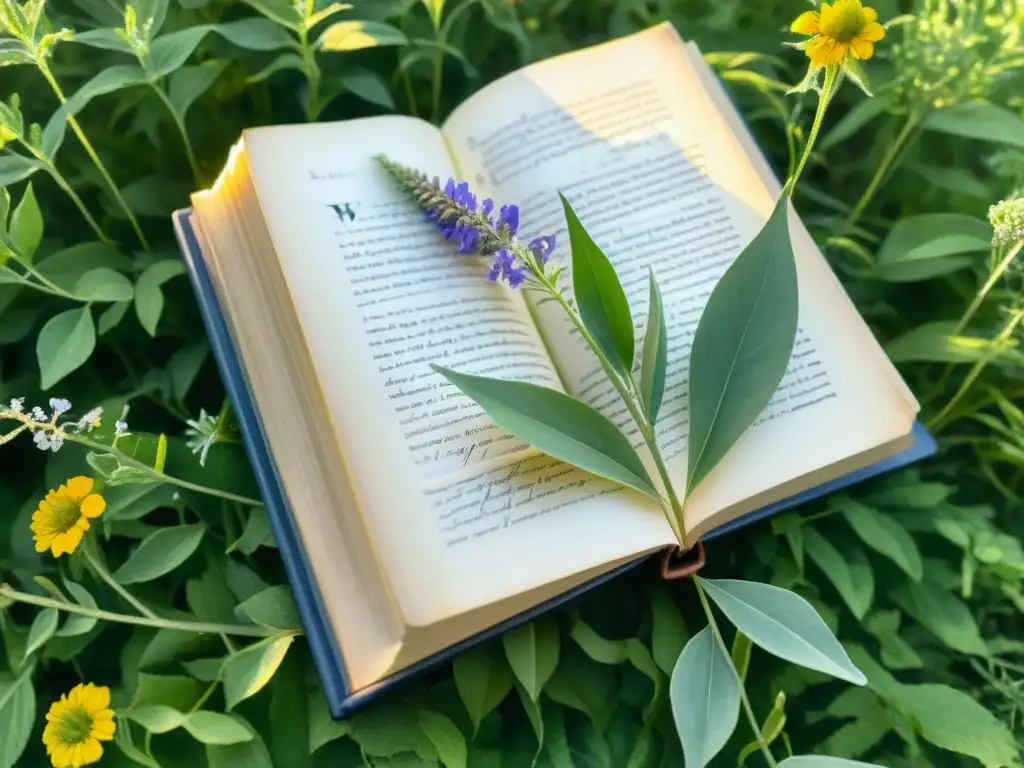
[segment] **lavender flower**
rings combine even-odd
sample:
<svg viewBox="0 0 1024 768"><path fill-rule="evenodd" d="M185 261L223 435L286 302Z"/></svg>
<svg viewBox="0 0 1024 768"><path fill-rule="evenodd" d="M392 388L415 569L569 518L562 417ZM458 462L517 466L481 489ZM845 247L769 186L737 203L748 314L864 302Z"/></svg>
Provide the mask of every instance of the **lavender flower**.
<svg viewBox="0 0 1024 768"><path fill-rule="evenodd" d="M71 409L71 404L68 400L61 398L50 398L49 403L50 407L56 416L59 416Z"/></svg>
<svg viewBox="0 0 1024 768"><path fill-rule="evenodd" d="M115 423L115 437L121 437L125 436L129 434L128 430L128 426L126 422L118 419Z"/></svg>
<svg viewBox="0 0 1024 768"><path fill-rule="evenodd" d="M43 422L48 421L45 412L38 406L34 406L30 412L30 416L33 421L39 422Z"/></svg>
<svg viewBox="0 0 1024 768"><path fill-rule="evenodd" d="M14 413L22 413L24 409L24 404L25 398L23 397L21 398L15 398L10 401L9 410Z"/></svg>
<svg viewBox="0 0 1024 768"><path fill-rule="evenodd" d="M529 249L524 248L516 238L519 225L519 208L514 205L501 205L496 219L492 217L495 203L489 198L478 202L477 197L470 191L468 182L450 179L442 189L439 178L428 179L425 174L393 162L384 157L377 157L379 162L402 190L415 199L423 209L428 219L436 224L445 238L457 241L459 254L474 253L495 256L487 277L492 280L504 280L514 289L533 276L539 279L544 277L544 269L554 248L555 236L539 237L532 241Z"/></svg>

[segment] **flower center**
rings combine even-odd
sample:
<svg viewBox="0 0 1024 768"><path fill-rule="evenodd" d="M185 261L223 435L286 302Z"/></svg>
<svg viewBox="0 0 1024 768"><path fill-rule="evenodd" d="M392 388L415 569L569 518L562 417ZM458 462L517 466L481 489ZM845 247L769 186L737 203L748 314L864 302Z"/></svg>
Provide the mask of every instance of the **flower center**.
<svg viewBox="0 0 1024 768"><path fill-rule="evenodd" d="M865 26L866 22L860 2L844 2L840 0L833 8L828 22L821 25L821 33L840 42L849 42L858 36Z"/></svg>
<svg viewBox="0 0 1024 768"><path fill-rule="evenodd" d="M77 707L66 711L61 715L59 725L59 738L63 744L77 744L86 741L92 730L92 718L83 708Z"/></svg>
<svg viewBox="0 0 1024 768"><path fill-rule="evenodd" d="M54 527L58 529L61 533L65 533L75 526L80 518L81 514L78 504L72 500L65 497L63 497L51 503L54 515Z"/></svg>

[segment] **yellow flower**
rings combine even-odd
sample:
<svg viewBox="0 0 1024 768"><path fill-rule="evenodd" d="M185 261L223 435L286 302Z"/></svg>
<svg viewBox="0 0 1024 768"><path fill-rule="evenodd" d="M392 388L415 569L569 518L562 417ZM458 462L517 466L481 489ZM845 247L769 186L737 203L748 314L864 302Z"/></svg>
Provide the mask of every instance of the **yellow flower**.
<svg viewBox="0 0 1024 768"><path fill-rule="evenodd" d="M803 46L814 67L844 63L851 54L855 59L866 60L874 54L874 43L885 37L885 29L877 20L877 11L862 5L861 0L838 0L831 4L822 2L820 12L808 11L801 14L791 25L791 32L814 36Z"/></svg>
<svg viewBox="0 0 1024 768"><path fill-rule="evenodd" d="M77 768L98 762L104 753L100 742L113 740L115 732L114 713L110 708L110 689L90 683L78 685L51 706L46 718L47 722L42 738L53 766L57 768Z"/></svg>
<svg viewBox="0 0 1024 768"><path fill-rule="evenodd" d="M56 490L51 490L33 514L30 529L34 532L35 548L40 553L50 549L55 557L73 552L81 542L84 534L90 527L89 518L97 518L105 510L105 502L102 496L92 492L94 483L92 478L80 476L70 479Z"/></svg>

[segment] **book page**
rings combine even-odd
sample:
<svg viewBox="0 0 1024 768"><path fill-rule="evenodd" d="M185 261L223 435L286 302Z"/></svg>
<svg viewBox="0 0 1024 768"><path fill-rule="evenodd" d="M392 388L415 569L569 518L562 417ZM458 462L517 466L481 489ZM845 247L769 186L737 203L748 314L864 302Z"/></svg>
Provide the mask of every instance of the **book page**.
<svg viewBox="0 0 1024 768"><path fill-rule="evenodd" d="M670 368L658 428L659 442L676 485L684 486L686 469L688 355L700 313L718 279L765 222L775 200L695 73L673 28L663 25L632 36L529 66L492 84L463 104L447 121L443 129L463 175L482 193L521 207L520 238L557 233L555 263L569 263L569 248L558 191L569 199L580 219L614 264L632 306L639 351L646 318L649 268L656 273L667 310ZM791 209L790 220L797 257L801 299L798 335L789 370L764 414L687 503L687 529L695 530L712 515L791 479L809 474L909 432L914 412L878 360L877 345ZM570 392L603 409L614 420L626 425L628 414L588 349L556 305L550 302L533 308L542 332ZM626 429L639 446L636 430Z"/></svg>
<svg viewBox="0 0 1024 768"><path fill-rule="evenodd" d="M497 428L476 404L429 367L432 362L464 372L525 381L561 390L562 384L521 294L487 279L487 259L461 255L404 195L373 158L378 153L446 180L453 172L441 133L424 121L392 117L328 124L261 128L245 133L244 143L253 181L322 394L324 414L337 436L347 473L407 624L428 624L657 544L667 527L653 501L647 505L651 524L625 545L609 533L605 545L567 557L535 557L542 539L559 549L570 533L606 511L636 507L638 494L583 487L590 478L553 473L542 483L516 470L528 448ZM515 498L511 507L497 489L502 482ZM598 499L582 508L568 502L586 498Z"/></svg>

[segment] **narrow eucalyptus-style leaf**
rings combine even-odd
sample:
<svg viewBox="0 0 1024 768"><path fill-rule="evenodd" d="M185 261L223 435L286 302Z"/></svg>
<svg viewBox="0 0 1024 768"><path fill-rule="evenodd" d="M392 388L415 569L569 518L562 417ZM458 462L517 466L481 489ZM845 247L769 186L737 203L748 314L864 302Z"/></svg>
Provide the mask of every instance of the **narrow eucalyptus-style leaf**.
<svg viewBox="0 0 1024 768"><path fill-rule="evenodd" d="M642 353L640 393L649 422L653 425L656 421L664 394L667 366L667 331L661 294L652 269L649 276L649 306Z"/></svg>
<svg viewBox="0 0 1024 768"><path fill-rule="evenodd" d="M846 652L815 610L804 598L790 591L766 584L729 579L712 580L695 577L710 597L736 627L750 638L753 643L772 654L796 664L829 674L857 685L865 685L866 679L849 658Z"/></svg>
<svg viewBox="0 0 1024 768"><path fill-rule="evenodd" d="M673 714L684 753L686 768L704 768L726 744L736 727L740 709L740 689L738 680L730 667L729 659L718 646L710 627L705 627L687 643L672 672L669 689Z"/></svg>
<svg viewBox="0 0 1024 768"><path fill-rule="evenodd" d="M763 228L743 250L715 286L701 316L692 345L689 366L689 401L690 419L687 490L695 489L747 430L767 406L787 368L795 340L799 305L796 267L788 228L788 196L781 196Z"/></svg>
<svg viewBox="0 0 1024 768"><path fill-rule="evenodd" d="M569 235L572 258L573 290L583 323L609 361L625 376L631 376L635 342L633 323L626 295L611 263L583 226L566 198L560 194Z"/></svg>
<svg viewBox="0 0 1024 768"><path fill-rule="evenodd" d="M640 458L628 440L612 422L595 409L575 398L545 387L526 382L512 381L460 373L432 364L431 368L442 375L481 406L501 429L547 454L592 473L623 484L656 498L658 494Z"/></svg>
<svg viewBox="0 0 1024 768"><path fill-rule="evenodd" d="M517 678L533 701L537 701L544 686L557 667L560 647L558 625L549 617L544 617L519 627L503 635L502 640L509 664Z"/></svg>

